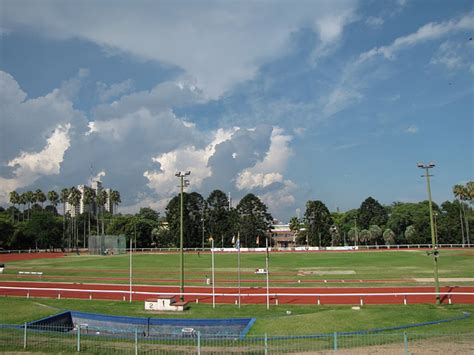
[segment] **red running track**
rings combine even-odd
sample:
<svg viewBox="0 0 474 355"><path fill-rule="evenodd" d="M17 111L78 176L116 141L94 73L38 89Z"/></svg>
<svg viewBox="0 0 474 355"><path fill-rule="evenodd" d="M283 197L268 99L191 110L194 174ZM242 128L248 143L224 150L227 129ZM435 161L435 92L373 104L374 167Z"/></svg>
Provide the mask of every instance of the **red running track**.
<svg viewBox="0 0 474 355"><path fill-rule="evenodd" d="M435 303L434 287L388 287L366 288L317 288L271 287L269 291L271 304L396 304L402 304ZM3 281L0 285L0 295L11 296L61 298L130 300L129 285L120 284L96 284L37 282ZM443 304L453 303L474 304L474 287L455 286L441 288L441 300ZM179 287L173 286L134 285L132 297L134 301L155 298L159 295L179 295ZM266 304L266 287L241 287L241 304ZM188 286L185 289L185 301L192 302L212 303L212 288ZM236 303L238 298L238 289L234 287L215 287L215 303Z"/></svg>

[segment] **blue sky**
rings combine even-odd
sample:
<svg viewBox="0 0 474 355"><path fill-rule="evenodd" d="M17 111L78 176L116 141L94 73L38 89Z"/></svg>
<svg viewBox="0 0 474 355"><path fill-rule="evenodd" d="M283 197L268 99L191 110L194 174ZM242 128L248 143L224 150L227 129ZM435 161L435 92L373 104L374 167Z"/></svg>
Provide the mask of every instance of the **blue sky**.
<svg viewBox="0 0 474 355"><path fill-rule="evenodd" d="M248 192L256 193L268 205L273 216L285 222L310 199L322 199L332 211L356 208L369 195L388 205L395 201L418 201L426 198L426 186L415 163L432 161L436 163L432 185L436 202L452 199L452 185L474 179L474 156L473 51L474 9L470 1L301 1L154 1L52 1L0 0L0 104L1 122L0 169L0 204L7 205L9 190L58 189L100 178L105 185L122 192L122 212L133 212L146 205L162 211L171 197L177 193L176 170L191 170L190 189L206 196L215 188L231 193L235 203Z"/></svg>

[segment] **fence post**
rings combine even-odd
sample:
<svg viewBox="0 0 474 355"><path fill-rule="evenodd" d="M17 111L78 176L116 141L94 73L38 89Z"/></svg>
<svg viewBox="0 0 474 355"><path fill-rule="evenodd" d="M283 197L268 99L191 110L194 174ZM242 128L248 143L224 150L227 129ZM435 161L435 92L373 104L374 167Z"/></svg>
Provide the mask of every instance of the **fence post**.
<svg viewBox="0 0 474 355"><path fill-rule="evenodd" d="M201 340L200 331L197 331L197 354L200 355L201 353Z"/></svg>
<svg viewBox="0 0 474 355"><path fill-rule="evenodd" d="M408 339L407 334L408 333L404 332L404 354L407 355L408 355Z"/></svg>
<svg viewBox="0 0 474 355"><path fill-rule="evenodd" d="M77 325L77 352L80 352L80 341L81 329L80 325Z"/></svg>
<svg viewBox="0 0 474 355"><path fill-rule="evenodd" d="M267 355L268 355L268 340L267 333L265 333L264 338L264 354Z"/></svg>
<svg viewBox="0 0 474 355"><path fill-rule="evenodd" d="M24 326L24 332L23 347L25 350L27 347L27 324L25 321Z"/></svg>
<svg viewBox="0 0 474 355"><path fill-rule="evenodd" d="M338 349L337 336L337 332L334 332L334 342L333 340L334 346L334 355L337 355L338 353Z"/></svg>
<svg viewBox="0 0 474 355"><path fill-rule="evenodd" d="M138 329L135 329L135 346L134 351L135 349L135 355L138 355Z"/></svg>

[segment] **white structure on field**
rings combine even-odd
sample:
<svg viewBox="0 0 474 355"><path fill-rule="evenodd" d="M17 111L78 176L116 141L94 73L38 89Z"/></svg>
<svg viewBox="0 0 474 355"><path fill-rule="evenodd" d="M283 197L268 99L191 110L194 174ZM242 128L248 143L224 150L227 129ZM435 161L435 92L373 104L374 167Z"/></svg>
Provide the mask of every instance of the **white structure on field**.
<svg viewBox="0 0 474 355"><path fill-rule="evenodd" d="M154 311L184 311L184 310L188 302L176 302L176 296L161 296L156 299L150 299L145 301L145 310Z"/></svg>

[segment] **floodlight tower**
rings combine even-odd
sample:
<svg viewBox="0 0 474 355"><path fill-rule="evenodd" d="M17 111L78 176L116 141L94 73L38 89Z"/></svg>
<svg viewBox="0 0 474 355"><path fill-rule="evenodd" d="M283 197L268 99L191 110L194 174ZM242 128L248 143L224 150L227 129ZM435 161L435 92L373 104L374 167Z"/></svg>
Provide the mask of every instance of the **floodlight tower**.
<svg viewBox="0 0 474 355"><path fill-rule="evenodd" d="M185 177L190 175L192 173L189 171L183 172L179 171L174 175L180 179L180 272L180 301L184 301L184 265L183 242L184 227L183 220L183 208L184 204L183 199L183 191L185 186L189 186L189 181L184 179Z"/></svg>
<svg viewBox="0 0 474 355"><path fill-rule="evenodd" d="M439 253L437 249L435 237L435 231L433 213L431 192L430 183L430 178L429 169L434 168L435 164L431 162L427 164L419 163L418 162L417 167L425 170L425 174L420 176L426 177L427 183L427 187L429 206L430 220L430 224L432 244L432 252L430 253L433 257L434 263L434 271L436 299L436 304L440 304L440 290L439 286L438 265L438 257Z"/></svg>

